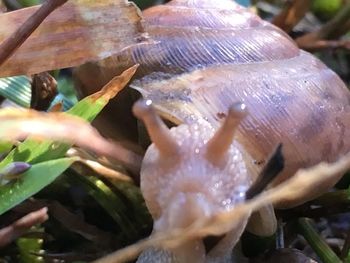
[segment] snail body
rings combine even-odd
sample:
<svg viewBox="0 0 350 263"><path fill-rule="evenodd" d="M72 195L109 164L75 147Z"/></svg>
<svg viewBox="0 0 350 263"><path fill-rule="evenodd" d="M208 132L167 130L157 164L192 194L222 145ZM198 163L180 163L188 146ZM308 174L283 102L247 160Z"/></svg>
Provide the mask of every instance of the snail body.
<svg viewBox="0 0 350 263"><path fill-rule="evenodd" d="M216 209L224 209L222 196L234 193L237 199L231 198L231 205L241 201L238 197L255 179L270 154L279 143L283 144L283 153L286 159L284 172L273 182L277 184L293 175L298 169L308 167L323 161L333 162L350 150L350 94L345 85L337 75L311 54L301 50L284 32L229 0L173 0L167 4L151 8L143 12L147 31L154 42L132 46L101 62L87 64L78 70L77 75L86 89L83 93L90 93L127 67L137 63L141 65L131 86L139 91L146 100L151 100L159 115L181 126L173 128L170 133L179 148L189 146L188 151L181 152L185 162L164 158L155 150L161 143L156 143L147 150L141 174L141 187L148 207L155 221L155 232L168 227L185 226L197 216L212 215ZM197 149L201 155L211 137L230 116L229 110L235 102L243 102L250 113L237 124L232 146L241 153L230 156L239 160L235 163L241 172L223 173L210 179L211 170L208 165L196 159ZM290 207L306 201L320 194L334 185L337 178L320 186L307 196L281 202L279 207ZM235 230L236 234L229 236L226 247L232 247L243 230L245 221ZM219 183L229 186L220 195L205 192ZM204 248L198 243L188 244L197 259ZM265 221L273 222L273 213L270 208L260 214ZM189 188L196 194L185 197L182 193ZM182 207L187 207L185 217L180 216ZM153 136L148 126L152 141L157 141L158 136ZM229 153L236 151L228 148L226 158L230 159ZM270 234L274 229L274 222L268 227ZM202 132L207 133L203 138L197 134ZM178 218L178 222L172 222L171 218ZM197 256L195 247L201 251ZM147 123L142 115L136 114ZM226 169L215 167L221 172Z"/></svg>
<svg viewBox="0 0 350 263"><path fill-rule="evenodd" d="M144 158L141 171L141 186L148 208L154 219L153 232L165 232L171 229L184 229L194 224L201 218L211 218L217 214L231 209L237 204L245 200L245 194L252 182L242 155L242 146L234 138L235 131L246 114L246 108L244 104L237 103L231 106L222 127L216 131L210 123L205 120L200 120L196 123L180 125L169 130L152 109L150 101L138 101L133 108L134 114L144 122L151 138L153 143L148 149ZM248 217L240 222L224 238L206 255L205 247L201 238L194 239L167 253L161 250L144 253L139 259L139 263L152 262L157 258L159 262L215 262L225 256L229 257L231 250L241 235Z"/></svg>

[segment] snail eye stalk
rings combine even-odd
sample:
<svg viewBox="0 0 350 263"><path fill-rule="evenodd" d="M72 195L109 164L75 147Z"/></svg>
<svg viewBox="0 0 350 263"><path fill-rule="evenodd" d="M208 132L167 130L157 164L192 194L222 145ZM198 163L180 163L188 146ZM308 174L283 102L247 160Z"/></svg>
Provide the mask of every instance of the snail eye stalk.
<svg viewBox="0 0 350 263"><path fill-rule="evenodd" d="M229 109L228 115L225 119L223 124L213 137L208 143L207 148L206 159L214 165L217 166L221 166L225 160L225 156L233 140L235 132L236 132L237 128L241 122L247 114L247 108L245 104L239 102L232 105Z"/></svg>
<svg viewBox="0 0 350 263"><path fill-rule="evenodd" d="M134 104L133 108L133 112L135 116L143 121L145 125L150 137L152 141L158 149L161 154L165 156L165 155L169 156L178 155L179 147L174 139L171 135L169 130L160 118L155 112L152 106L152 100L139 100Z"/></svg>

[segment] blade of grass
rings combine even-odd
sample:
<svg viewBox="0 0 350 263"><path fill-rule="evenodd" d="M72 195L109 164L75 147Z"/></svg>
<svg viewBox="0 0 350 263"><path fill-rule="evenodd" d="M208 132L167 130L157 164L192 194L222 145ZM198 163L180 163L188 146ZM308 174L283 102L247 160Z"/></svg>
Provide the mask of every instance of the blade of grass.
<svg viewBox="0 0 350 263"><path fill-rule="evenodd" d="M113 219L117 224L120 228L125 237L130 241L136 240L138 236L138 232L136 228L132 225L131 221L127 216L129 208L125 206L125 205L121 199L101 180L93 176L85 175L83 176L77 173L70 169L68 172L70 179L75 182L84 187L85 190L100 204Z"/></svg>
<svg viewBox="0 0 350 263"><path fill-rule="evenodd" d="M0 215L4 213L16 205L20 203L31 196L39 191L44 187L53 181L67 169L77 158L62 158L60 159L52 160L33 165L29 170L21 175L20 178L4 186L0 187Z"/></svg>
<svg viewBox="0 0 350 263"><path fill-rule="evenodd" d="M1 78L0 81L0 95L6 98L23 107L28 108L29 108L30 104L31 96L31 89L30 78L26 76L13 76L15 77Z"/></svg>
<svg viewBox="0 0 350 263"><path fill-rule="evenodd" d="M134 74L138 66L134 66L126 71L121 75L114 78L100 91L80 101L71 108L67 113L81 118L88 121L92 121L99 113L109 101L112 98L126 85ZM0 168L5 166L14 161L21 161L33 164L49 160L63 157L67 151L72 145L48 140L38 143L38 141L29 138L9 153L4 160L0 162Z"/></svg>
<svg viewBox="0 0 350 263"><path fill-rule="evenodd" d="M130 212L134 215L134 219L140 228L148 230L152 224L152 218L147 208L141 192L139 187L137 187L133 184L128 182L118 181L113 181L112 183L114 187L115 188L122 194L123 194L130 203L129 214Z"/></svg>
<svg viewBox="0 0 350 263"><path fill-rule="evenodd" d="M300 233L307 241L313 249L319 258L325 263L342 263L342 262L339 258L334 252L328 245L322 237L318 234L314 228L311 223L312 222L310 219L306 218L299 218L297 221L297 226L298 230Z"/></svg>
<svg viewBox="0 0 350 263"><path fill-rule="evenodd" d="M34 237L20 237L16 242L17 246L19 250L19 254L20 262L23 263L43 263L44 259L40 256L34 255L33 253L39 254L42 249L43 245L43 240L42 238ZM37 231L43 232L43 229L36 228Z"/></svg>

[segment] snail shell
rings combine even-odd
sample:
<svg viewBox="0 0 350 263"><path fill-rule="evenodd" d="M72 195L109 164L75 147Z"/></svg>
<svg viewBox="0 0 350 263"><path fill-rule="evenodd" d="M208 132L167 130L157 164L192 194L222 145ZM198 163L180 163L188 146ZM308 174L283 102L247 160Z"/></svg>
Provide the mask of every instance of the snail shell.
<svg viewBox="0 0 350 263"><path fill-rule="evenodd" d="M269 155L277 144L284 143L285 169L275 182L277 184L294 174L297 169L308 167L323 161L333 162L350 149L350 94L345 85L337 75L311 54L301 50L295 44L284 32L229 0L174 0L167 4L151 8L143 12L148 33L155 42L131 47L101 62L87 64L78 70L77 75L86 88L85 93L93 92L94 87L99 87L128 66L139 63L140 67L132 87L140 91L144 98L152 100L154 106L162 116L177 124L184 123L192 125L204 120L208 122L213 129L218 129L232 103L239 101L247 105L249 113L238 128L235 139L241 147L247 170L247 174L253 181ZM285 200L278 205L285 207L296 205L322 193L335 184L335 180L326 183L302 199ZM143 192L154 217L159 217L159 202L151 196L158 190L154 188L151 192Z"/></svg>
<svg viewBox="0 0 350 263"><path fill-rule="evenodd" d="M252 158L250 165L258 171L274 148L279 143L283 143L286 162L284 172L275 182L278 183L293 175L297 169L311 166L322 161L333 161L350 150L349 128L350 120L350 93L340 78L320 61L310 54L299 49L296 45L284 32L230 0L173 0L167 4L150 8L143 12L146 28L150 36L157 43L149 44L141 44L126 49L122 52L98 63L91 63L79 68L77 75L84 86L83 94L90 93L127 67L136 63L140 64L136 79L132 86L141 92L146 99L150 99L162 116L176 123L191 123L203 118L217 128L231 104L238 101L245 103L249 110L249 115L239 128L237 138ZM307 199L284 201L280 206L293 206ZM310 193L310 198L331 186L335 182L329 182L316 193Z"/></svg>

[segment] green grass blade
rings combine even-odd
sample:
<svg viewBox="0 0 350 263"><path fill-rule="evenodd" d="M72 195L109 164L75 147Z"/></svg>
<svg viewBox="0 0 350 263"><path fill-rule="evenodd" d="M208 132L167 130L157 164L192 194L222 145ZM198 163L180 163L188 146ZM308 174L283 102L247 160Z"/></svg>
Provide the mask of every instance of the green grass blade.
<svg viewBox="0 0 350 263"><path fill-rule="evenodd" d="M30 107L31 95L31 87L30 78L26 76L13 76L15 77L0 78L0 95L23 107L28 108Z"/></svg>
<svg viewBox="0 0 350 263"><path fill-rule="evenodd" d="M84 188L106 211L113 219L117 224L121 230L127 240L131 241L136 240L138 236L138 232L136 228L131 224L131 220L127 216L129 208L125 204L103 181L94 176L76 174L74 171L69 171L69 178L73 181L84 187Z"/></svg>
<svg viewBox="0 0 350 263"><path fill-rule="evenodd" d="M43 245L43 240L42 238L34 237L22 237L18 239L17 239L16 243L19 251L19 262L22 263L44 263L44 261L43 257L36 255L32 254L34 253L38 254L41 252ZM39 232L43 232L43 230L37 227L36 227L32 230L35 230Z"/></svg>
<svg viewBox="0 0 350 263"><path fill-rule="evenodd" d="M0 215L4 213L10 209L33 195L38 192L47 185L53 181L67 169L77 158L62 158L60 159L52 160L33 165L30 169L21 175L19 179L15 180L15 181L0 187Z"/></svg>
<svg viewBox="0 0 350 263"><path fill-rule="evenodd" d="M20 180L4 186L0 188L0 215L13 207L39 191L49 184L71 165L75 159L67 158L63 158L67 151L71 146L71 144L57 142L50 140L46 140L39 142L29 138L22 143L8 154L0 163L0 169L16 161L29 163L33 165L30 170L24 173ZM137 66L134 66L109 82L102 90L82 100L71 108L68 113L72 115L78 116L88 121L92 121L108 102L112 98L124 87L136 71Z"/></svg>
<svg viewBox="0 0 350 263"><path fill-rule="evenodd" d="M299 232L305 238L322 262L327 263L342 263L342 262L332 249L331 249L322 237L318 234L314 228L311 223L312 222L310 219L306 218L299 218L297 222L298 233Z"/></svg>
<svg viewBox="0 0 350 263"><path fill-rule="evenodd" d="M63 143L56 142L51 140L46 140L40 143L29 138L9 153L4 160L0 162L0 169L12 162L19 161L27 162L33 164L49 160L63 157L66 152L72 145ZM98 115L108 102L117 92L114 91L116 85L108 85L101 91L85 98L74 105L71 109L66 112L69 114L74 115L88 121L92 121ZM115 82L119 83L117 78Z"/></svg>

